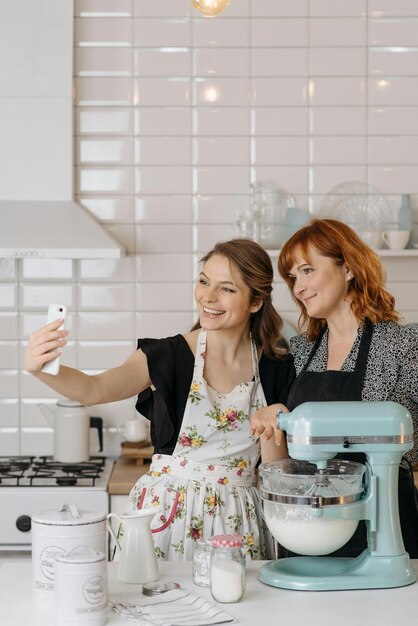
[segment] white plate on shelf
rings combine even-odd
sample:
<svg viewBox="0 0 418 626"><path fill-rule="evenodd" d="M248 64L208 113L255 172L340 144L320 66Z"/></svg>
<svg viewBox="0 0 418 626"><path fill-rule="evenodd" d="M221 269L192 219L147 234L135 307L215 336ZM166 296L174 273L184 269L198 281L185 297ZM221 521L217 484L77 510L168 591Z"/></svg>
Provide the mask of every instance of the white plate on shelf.
<svg viewBox="0 0 418 626"><path fill-rule="evenodd" d="M384 230L391 221L391 208L386 198L376 187L361 182L353 181L349 181L340 184L336 186L327 193L322 200L319 213L321 217L326 217L339 220L349 225L357 232L364 230Z"/></svg>

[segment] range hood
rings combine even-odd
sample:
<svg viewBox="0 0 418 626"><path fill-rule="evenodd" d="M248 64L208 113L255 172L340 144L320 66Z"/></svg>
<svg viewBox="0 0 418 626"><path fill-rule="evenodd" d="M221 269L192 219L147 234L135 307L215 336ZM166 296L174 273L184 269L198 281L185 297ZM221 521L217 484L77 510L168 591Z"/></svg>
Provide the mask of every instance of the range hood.
<svg viewBox="0 0 418 626"><path fill-rule="evenodd" d="M125 254L124 248L94 219L88 211L74 201L58 200L35 201L21 200L0 200L0 258L69 258L73 259L112 258L119 258Z"/></svg>
<svg viewBox="0 0 418 626"><path fill-rule="evenodd" d="M9 71L3 72L0 93L0 257L93 259L91 258L118 258L124 255L124 249L90 213L74 200L74 106L73 69L74 58L73 39L74 18L73 1L41 0L14 0L2 3L1 16L3 31L9 35L0 39L0 58L12 59Z"/></svg>

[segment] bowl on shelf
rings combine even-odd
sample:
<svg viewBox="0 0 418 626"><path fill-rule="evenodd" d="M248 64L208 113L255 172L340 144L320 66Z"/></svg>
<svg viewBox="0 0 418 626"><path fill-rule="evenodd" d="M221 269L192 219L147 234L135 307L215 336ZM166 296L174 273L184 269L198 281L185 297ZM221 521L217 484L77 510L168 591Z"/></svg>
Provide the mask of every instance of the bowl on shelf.
<svg viewBox="0 0 418 626"><path fill-rule="evenodd" d="M362 240L371 248L375 250L379 250L382 246L383 241L382 234L382 230L360 230L358 234L359 234Z"/></svg>

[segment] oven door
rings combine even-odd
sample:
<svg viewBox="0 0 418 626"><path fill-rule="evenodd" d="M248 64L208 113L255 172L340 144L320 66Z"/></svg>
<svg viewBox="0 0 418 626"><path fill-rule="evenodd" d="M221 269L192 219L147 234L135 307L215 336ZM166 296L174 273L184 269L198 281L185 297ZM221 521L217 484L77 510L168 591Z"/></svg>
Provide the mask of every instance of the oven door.
<svg viewBox="0 0 418 626"><path fill-rule="evenodd" d="M47 510L59 509L62 504L74 504L80 509L87 509L105 513L109 513L109 496L105 489L82 487L49 488L45 487L1 487L0 492L0 551L23 550L31 550L32 537L31 528L31 516Z"/></svg>

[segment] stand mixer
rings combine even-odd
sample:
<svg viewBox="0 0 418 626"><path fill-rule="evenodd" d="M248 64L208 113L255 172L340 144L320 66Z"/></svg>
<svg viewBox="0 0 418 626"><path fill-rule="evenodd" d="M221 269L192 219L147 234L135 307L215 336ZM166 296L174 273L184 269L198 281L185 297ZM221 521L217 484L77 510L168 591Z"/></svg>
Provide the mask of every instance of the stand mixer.
<svg viewBox="0 0 418 626"><path fill-rule="evenodd" d="M326 498L316 495L309 498L309 511L315 518L345 520L366 520L368 546L358 557L346 558L327 556L297 556L269 562L260 570L259 581L271 586L297 590L331 590L385 588L399 587L412 584L417 578L404 547L400 525L398 501L398 480L399 464L404 453L413 448L413 424L409 412L399 404L392 402L309 402L300 405L290 413L279 413L276 427L287 432L287 442L290 458L316 464L319 478L327 467L328 461L339 453L362 452L367 456L364 493L358 500L328 505ZM262 466L260 470L262 478L261 495L265 503L286 502L281 495L265 489Z"/></svg>

